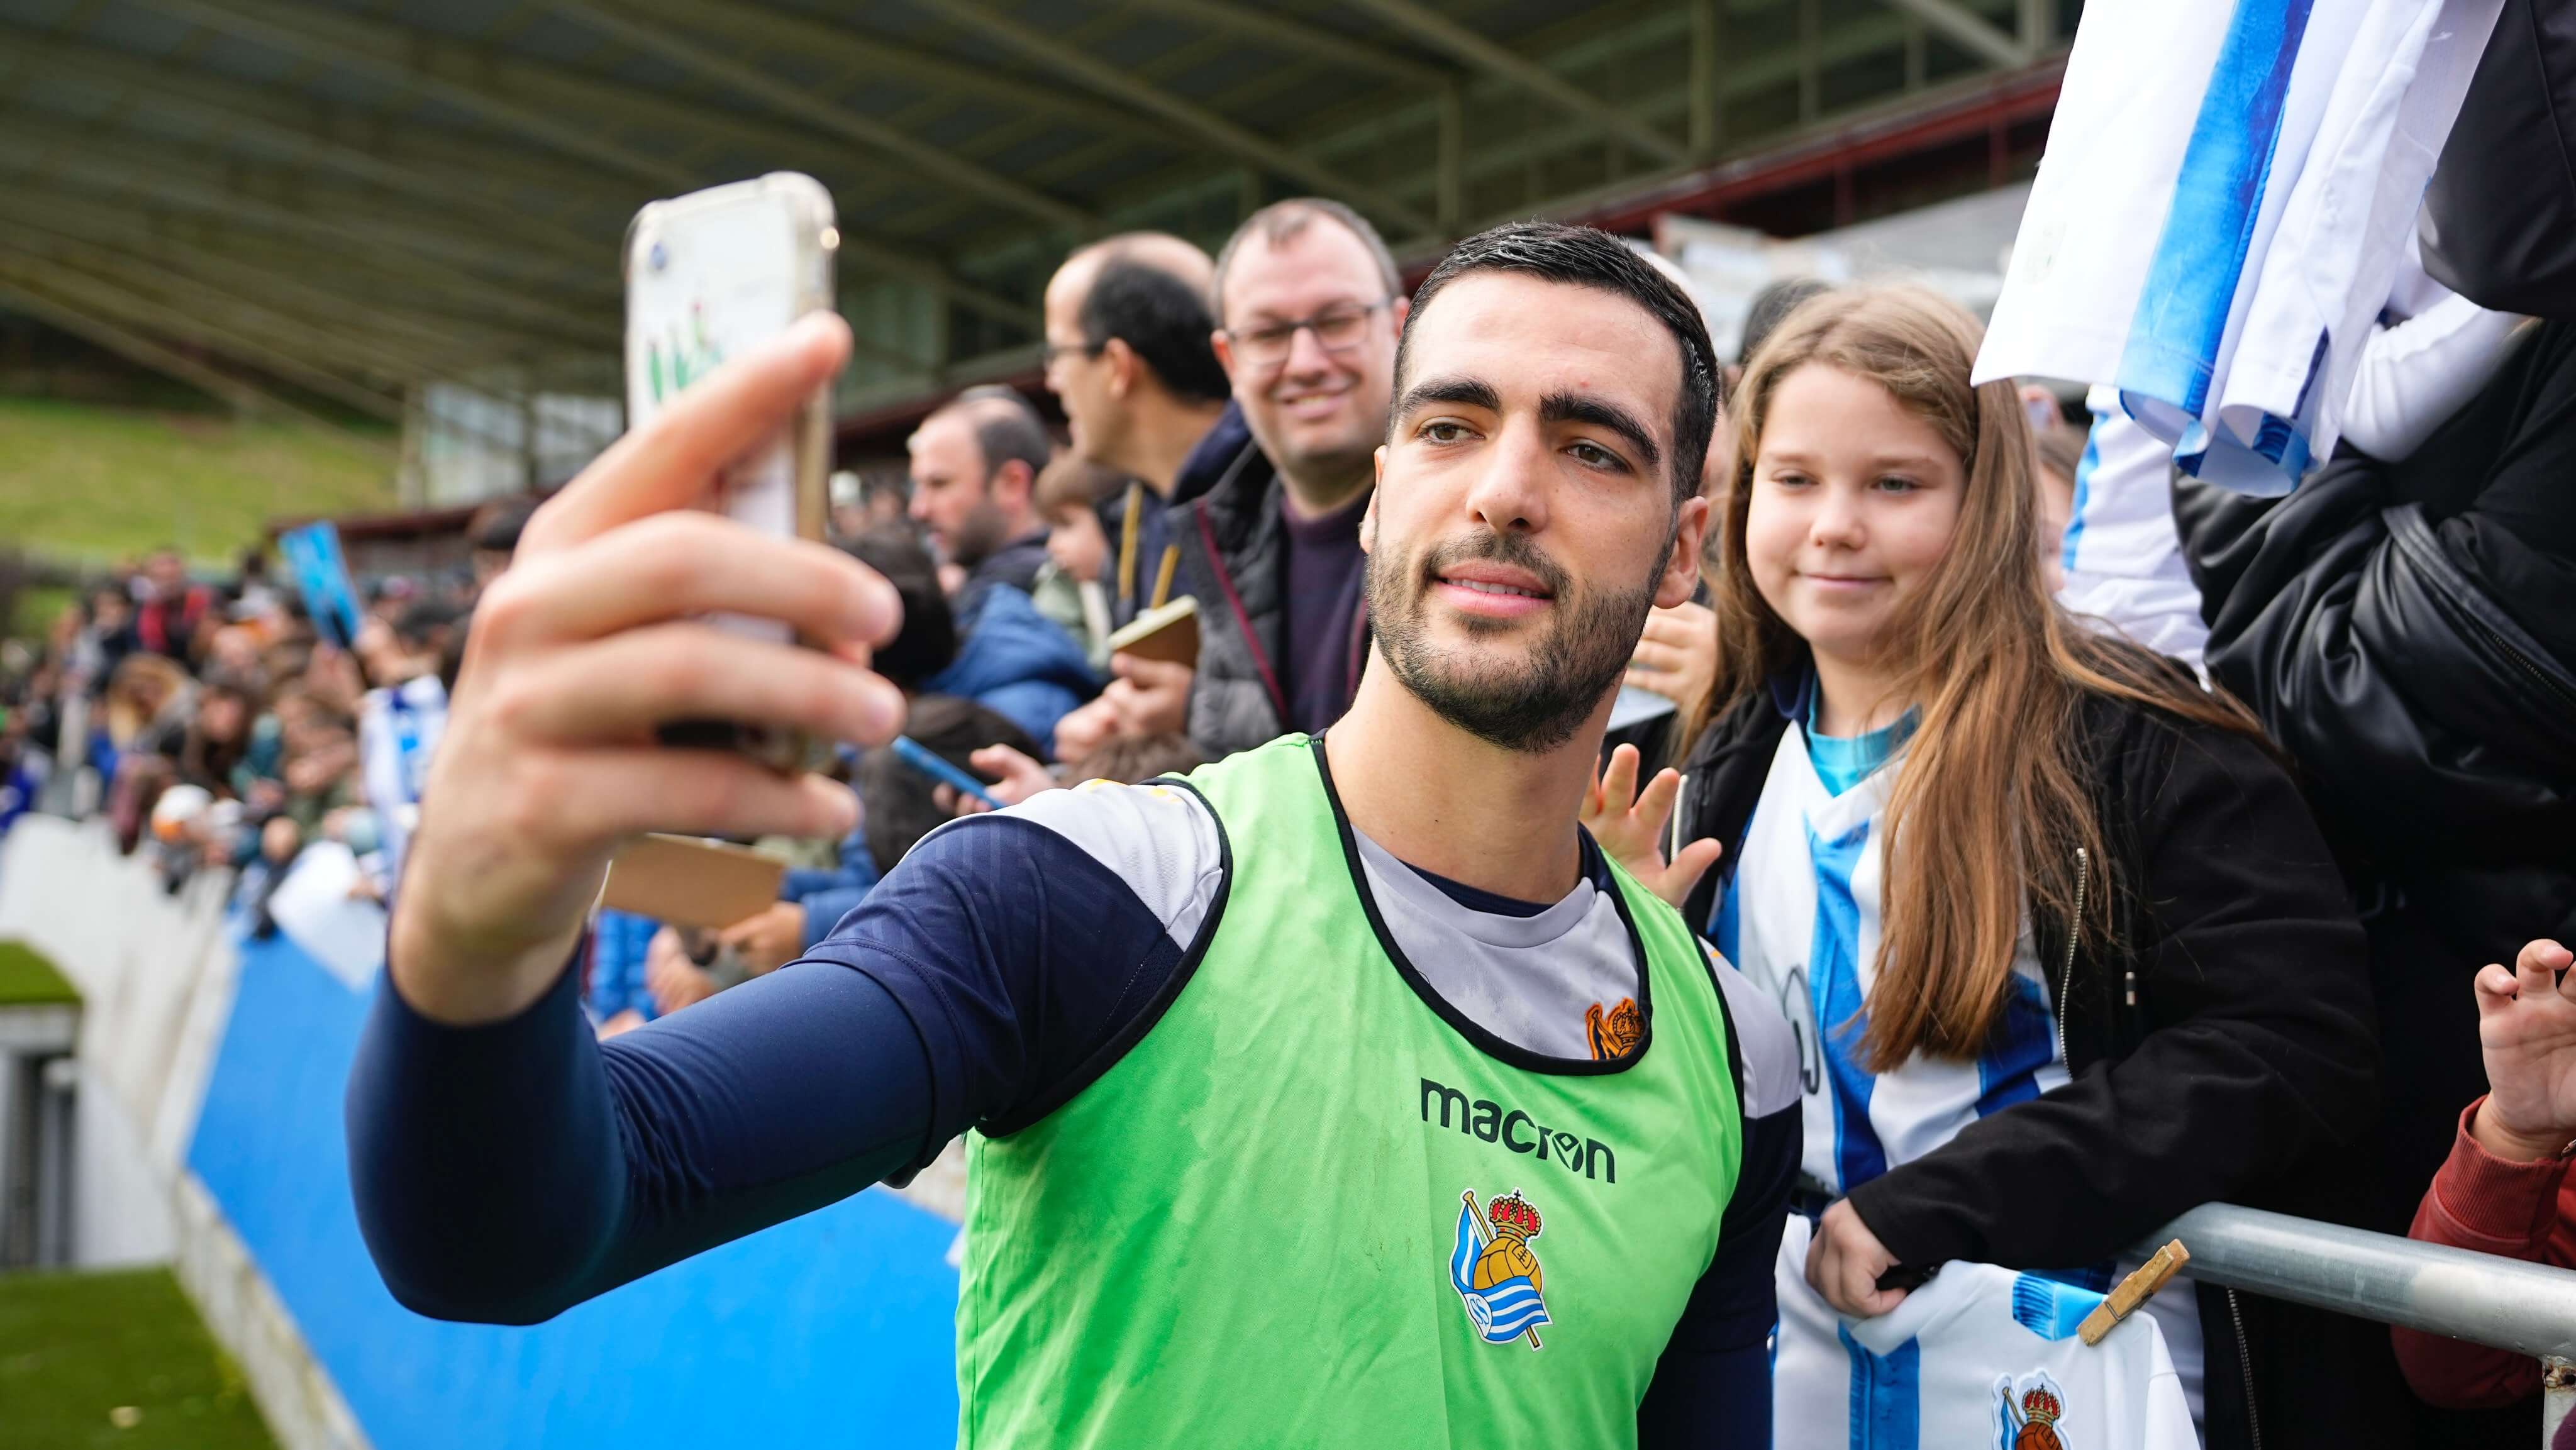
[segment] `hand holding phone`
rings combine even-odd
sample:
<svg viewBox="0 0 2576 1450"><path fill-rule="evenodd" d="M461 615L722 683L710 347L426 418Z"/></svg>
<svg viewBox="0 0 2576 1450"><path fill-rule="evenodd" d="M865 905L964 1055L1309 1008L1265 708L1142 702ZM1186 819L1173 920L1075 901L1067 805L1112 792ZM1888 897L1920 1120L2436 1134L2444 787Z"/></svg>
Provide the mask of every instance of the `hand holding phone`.
<svg viewBox="0 0 2576 1450"><path fill-rule="evenodd" d="M1004 803L991 793L984 782L907 736L898 736L888 745L899 761L937 784L942 784L993 809L1001 809Z"/></svg>
<svg viewBox="0 0 2576 1450"><path fill-rule="evenodd" d="M647 743L667 721L731 717L765 721L828 738L880 743L898 733L906 712L901 692L863 667L867 649L894 636L902 608L891 585L829 545L748 530L699 510L726 464L788 422L832 378L851 346L845 323L826 314L797 322L782 338L738 356L612 447L530 519L512 568L489 585L477 609L441 749L433 762L392 927L391 973L406 1002L434 1020L464 1026L521 1012L557 980L617 846L647 830L742 838L770 834L839 839L854 827L858 803L849 788L819 776L781 774L732 752L660 750ZM817 648L727 634L703 618L718 611L778 621Z"/></svg>
<svg viewBox="0 0 2576 1450"><path fill-rule="evenodd" d="M781 335L800 316L833 307L833 265L837 242L830 193L808 176L781 172L645 205L631 221L626 243L628 423L644 428L669 404L732 357ZM762 533L820 541L824 538L830 454L828 389L818 389L794 417L724 469L704 505ZM820 742L756 722L728 718L667 723L660 732L664 744L737 749L784 771L811 766ZM777 621L736 614L714 616L718 626L752 638L785 641L788 631Z"/></svg>

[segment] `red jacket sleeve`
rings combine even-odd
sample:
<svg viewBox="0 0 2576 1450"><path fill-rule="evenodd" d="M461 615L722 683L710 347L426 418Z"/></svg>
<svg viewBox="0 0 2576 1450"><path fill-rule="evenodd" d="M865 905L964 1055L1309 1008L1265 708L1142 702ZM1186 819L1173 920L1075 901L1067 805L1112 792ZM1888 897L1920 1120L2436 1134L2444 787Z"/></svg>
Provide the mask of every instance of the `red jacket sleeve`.
<svg viewBox="0 0 2576 1450"><path fill-rule="evenodd" d="M2412 1239L2567 1268L2576 1260L2576 1202L2571 1202L2570 1163L2562 1158L2523 1163L2497 1158L2476 1143L2468 1130L2483 1097L2464 1112L2452 1152L2422 1200L2409 1233ZM2538 1393L2539 1363L2528 1356L2416 1331L2395 1328L2392 1333L2400 1367L2413 1390L2429 1403L2458 1409L2504 1405Z"/></svg>

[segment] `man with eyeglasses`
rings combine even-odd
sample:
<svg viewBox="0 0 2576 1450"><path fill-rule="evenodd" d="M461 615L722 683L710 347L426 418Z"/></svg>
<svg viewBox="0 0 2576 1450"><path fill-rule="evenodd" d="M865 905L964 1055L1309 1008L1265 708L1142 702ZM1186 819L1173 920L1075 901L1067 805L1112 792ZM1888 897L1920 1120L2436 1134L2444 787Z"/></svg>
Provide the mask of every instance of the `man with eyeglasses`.
<svg viewBox="0 0 2576 1450"><path fill-rule="evenodd" d="M1064 409L1075 454L1133 480L1123 496L1101 510L1113 553L1112 606L1114 622L1123 624L1147 604L1172 547L1170 507L1205 490L1220 465L1227 435L1240 442L1239 424L1229 430L1228 383L1209 346L1209 288L1213 265L1206 253L1184 239L1159 232L1130 232L1106 238L1071 252L1050 280L1044 294L1045 383Z"/></svg>
<svg viewBox="0 0 2576 1450"><path fill-rule="evenodd" d="M1353 696L1365 650L1358 531L1371 489L1373 450L1384 436L1396 345L1409 304L1384 240L1365 219L1336 201L1302 197L1272 204L1246 220L1220 252L1214 273L1215 348L1250 436L1205 495L1190 502L1171 532L1183 555L1182 579L1199 601L1201 645L1197 671L1139 671L1074 726L1078 738L1089 724L1136 734L1181 727L1210 759L1250 748L1289 730L1316 732L1338 718Z"/></svg>

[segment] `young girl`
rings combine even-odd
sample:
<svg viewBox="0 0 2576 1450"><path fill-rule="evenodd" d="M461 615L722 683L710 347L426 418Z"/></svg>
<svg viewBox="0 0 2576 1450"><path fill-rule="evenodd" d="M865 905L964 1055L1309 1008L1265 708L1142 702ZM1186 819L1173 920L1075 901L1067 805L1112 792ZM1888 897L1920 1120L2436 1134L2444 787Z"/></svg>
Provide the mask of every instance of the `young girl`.
<svg viewBox="0 0 2576 1450"><path fill-rule="evenodd" d="M1688 757L1676 839L1721 842L1718 870L1686 882L1714 847L1695 843L1662 881L1723 952L1780 1002L1805 1052L1803 1209L1814 1221L1811 1248L1785 1268L1778 1443L1844 1445L1846 1416L1865 1414L1857 1356L1849 1396L1796 1395L1788 1379L1798 1334L1818 1332L1839 1365L1831 1315L1786 1312L1807 1286L1848 1323L1889 1313L1927 1272L1953 1259L2048 1271L2102 1289L2131 1247L2183 1210L2213 1200L2307 1207L2264 1194L2267 1182L2369 1123L2376 1051L2359 928L2305 805L2247 714L2170 662L2089 631L2056 609L2043 578L2028 418L2010 380L1970 387L1979 326L1954 304L1918 290L1839 289L1804 304L1764 343L1731 406L1735 462L1713 599L1721 648L1705 729ZM2153 1301L2186 1390L2207 1401L2210 1444L2376 1443L2364 1415L2280 1399L2294 1375L2350 1393L2350 1375L2308 1361L2329 1340L2279 1306L2178 1282ZM1625 836L1613 820L1601 838L1650 874L1668 777L1652 785Z"/></svg>

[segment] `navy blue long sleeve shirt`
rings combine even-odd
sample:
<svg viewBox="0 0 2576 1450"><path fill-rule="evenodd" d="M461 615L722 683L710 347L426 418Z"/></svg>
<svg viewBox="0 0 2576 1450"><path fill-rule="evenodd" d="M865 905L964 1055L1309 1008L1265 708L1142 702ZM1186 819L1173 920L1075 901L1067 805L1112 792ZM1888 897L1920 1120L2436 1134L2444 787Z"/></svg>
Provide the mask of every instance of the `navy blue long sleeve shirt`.
<svg viewBox="0 0 2576 1450"><path fill-rule="evenodd" d="M447 1028L417 1014L384 980L348 1086L350 1157L361 1227L389 1287L405 1305L432 1317L530 1324L668 1263L920 1168L970 1125L1025 1120L1105 1070L1104 1055L1183 961L1171 927L1211 885L1159 839L1079 840L1016 812L957 822L928 838L802 961L603 1044L581 1015L572 973L516 1018L476 1028ZM1747 1126L1743 1165L1715 1259L1695 1289L1640 1413L1642 1443L1658 1447L1767 1447L1773 1259L1798 1154L1794 1051L1744 1022L1768 1006L1731 992Z"/></svg>

